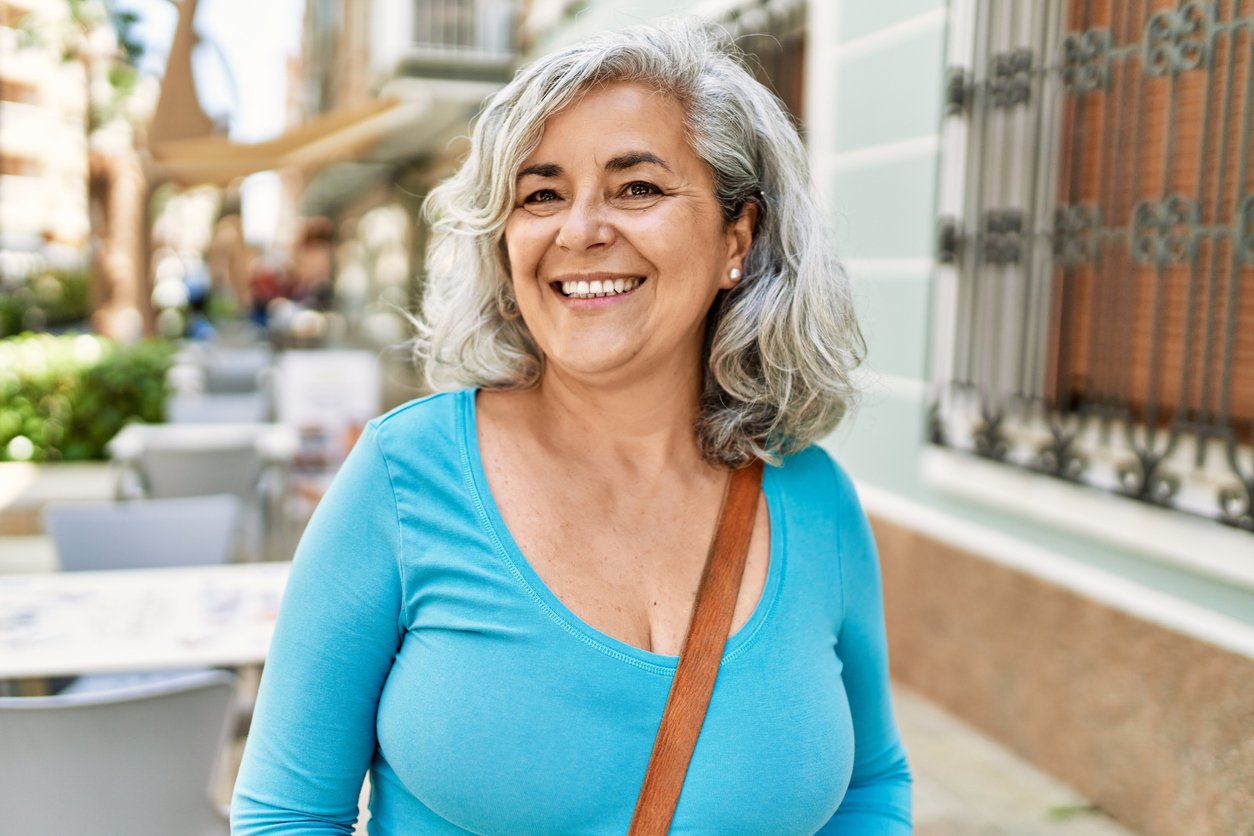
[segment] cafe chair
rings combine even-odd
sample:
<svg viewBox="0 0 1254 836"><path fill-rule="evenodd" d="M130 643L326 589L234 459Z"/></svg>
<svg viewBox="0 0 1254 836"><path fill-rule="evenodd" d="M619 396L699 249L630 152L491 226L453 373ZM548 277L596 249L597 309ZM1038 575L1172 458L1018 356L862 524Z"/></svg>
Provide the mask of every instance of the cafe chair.
<svg viewBox="0 0 1254 836"><path fill-rule="evenodd" d="M252 423L269 421L271 410L269 394L263 392L214 394L207 393L173 394L166 401L166 418L170 423L183 424Z"/></svg>
<svg viewBox="0 0 1254 836"><path fill-rule="evenodd" d="M223 424L128 424L107 446L118 479L116 493L118 499L187 497L230 492L241 499L243 506L242 532L246 555L254 559L280 557L278 546L283 541L280 527L289 466L299 444L295 429L278 424L254 423Z"/></svg>
<svg viewBox="0 0 1254 836"><path fill-rule="evenodd" d="M256 344L244 346L217 345L209 343L193 343L177 354L173 369L179 370L173 383L176 391L188 388L177 384L188 379L187 370L196 372L196 388L205 393L218 394L232 394L262 391L269 387L274 363L274 352L268 345Z"/></svg>
<svg viewBox="0 0 1254 836"><path fill-rule="evenodd" d="M196 565L220 564L228 561L236 549L241 517L241 500L235 495L221 494L175 499L144 499L98 503L49 503L43 513L44 527L53 540L63 571L130 569Z"/></svg>
<svg viewBox="0 0 1254 836"><path fill-rule="evenodd" d="M210 799L210 784L227 740L236 677L227 671L203 671L168 680L108 692L42 697L0 697L0 809L4 810L3 832L18 834L126 834L130 836L227 836L229 827L225 812Z"/></svg>
<svg viewBox="0 0 1254 836"><path fill-rule="evenodd" d="M274 361L273 351L267 346L235 347L213 346L209 351L204 363L206 378L206 391L210 393L240 393L257 391L268 387Z"/></svg>

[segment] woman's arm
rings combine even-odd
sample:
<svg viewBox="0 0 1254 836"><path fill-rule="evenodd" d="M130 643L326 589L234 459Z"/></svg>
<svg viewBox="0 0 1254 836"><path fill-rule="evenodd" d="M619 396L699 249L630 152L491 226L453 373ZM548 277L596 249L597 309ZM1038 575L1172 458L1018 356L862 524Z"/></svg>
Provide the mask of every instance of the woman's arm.
<svg viewBox="0 0 1254 836"><path fill-rule="evenodd" d="M852 775L847 793L832 819L819 832L823 834L855 834L862 836L908 836L912 830L911 779L905 753L895 723L891 700L879 562L872 534L850 479L834 464L839 494L836 505L842 514L851 514L850 519L841 523L840 563L844 614L836 651L843 664L843 677L853 722L855 751Z"/></svg>
<svg viewBox="0 0 1254 836"><path fill-rule="evenodd" d="M368 427L319 505L298 547L266 665L232 805L232 834L352 833L362 781L374 751L377 702L402 636L399 518L390 475L373 427Z"/></svg>

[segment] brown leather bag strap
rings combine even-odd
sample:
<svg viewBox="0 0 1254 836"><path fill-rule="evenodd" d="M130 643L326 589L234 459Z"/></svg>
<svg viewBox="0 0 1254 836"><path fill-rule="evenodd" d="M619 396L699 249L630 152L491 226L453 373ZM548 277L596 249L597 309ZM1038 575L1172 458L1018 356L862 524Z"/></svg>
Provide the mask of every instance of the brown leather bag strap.
<svg viewBox="0 0 1254 836"><path fill-rule="evenodd" d="M716 529L704 568L693 613L630 827L628 836L664 836L669 828L710 700L735 608L756 515L763 465L759 459L733 473L728 481Z"/></svg>

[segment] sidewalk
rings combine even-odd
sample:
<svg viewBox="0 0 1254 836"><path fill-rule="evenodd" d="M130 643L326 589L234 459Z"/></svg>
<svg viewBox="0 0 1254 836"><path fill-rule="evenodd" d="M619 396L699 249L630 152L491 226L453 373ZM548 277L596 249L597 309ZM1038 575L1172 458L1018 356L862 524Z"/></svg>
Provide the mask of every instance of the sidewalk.
<svg viewBox="0 0 1254 836"><path fill-rule="evenodd" d="M901 733L909 754L914 780L914 810L917 836L1116 836L1132 833L1112 820L1074 790L1036 768L996 742L906 688L894 684L894 703Z"/></svg>

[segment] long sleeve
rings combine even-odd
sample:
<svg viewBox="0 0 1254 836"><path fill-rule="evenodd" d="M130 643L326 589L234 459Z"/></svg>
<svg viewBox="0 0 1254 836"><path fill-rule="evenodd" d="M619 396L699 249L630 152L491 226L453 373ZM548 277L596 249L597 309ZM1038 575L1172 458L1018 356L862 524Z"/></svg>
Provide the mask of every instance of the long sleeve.
<svg viewBox="0 0 1254 836"><path fill-rule="evenodd" d="M356 816L360 788L375 749L375 723L379 698L401 639L402 580L399 559L400 541L397 504L386 460L379 447L376 428L367 428L317 509L298 547L267 662L232 804L233 834L351 833Z"/></svg>
<svg viewBox="0 0 1254 836"><path fill-rule="evenodd" d="M844 616L837 643L837 653L843 664L842 677L847 693L853 725L855 753L851 779L847 793L832 819L819 832L823 834L856 834L860 836L908 836L912 831L911 779L905 753L894 719L889 682L887 647L878 556L871 531L849 478L836 466L839 509L854 516L843 526L839 557L844 605Z"/></svg>

